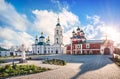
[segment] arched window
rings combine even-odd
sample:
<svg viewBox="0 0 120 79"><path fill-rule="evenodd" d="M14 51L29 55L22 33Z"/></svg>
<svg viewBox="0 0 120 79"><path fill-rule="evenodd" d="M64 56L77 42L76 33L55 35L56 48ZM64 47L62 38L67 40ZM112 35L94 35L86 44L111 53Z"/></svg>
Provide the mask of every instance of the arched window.
<svg viewBox="0 0 120 79"><path fill-rule="evenodd" d="M62 35L62 31L60 31L61 33Z"/></svg>
<svg viewBox="0 0 120 79"><path fill-rule="evenodd" d="M57 34L59 34L58 31L57 29Z"/></svg>
<svg viewBox="0 0 120 79"><path fill-rule="evenodd" d="M57 42L58 45L58 38L56 38Z"/></svg>
<svg viewBox="0 0 120 79"><path fill-rule="evenodd" d="M90 48L90 45L88 44L86 44L86 48Z"/></svg>

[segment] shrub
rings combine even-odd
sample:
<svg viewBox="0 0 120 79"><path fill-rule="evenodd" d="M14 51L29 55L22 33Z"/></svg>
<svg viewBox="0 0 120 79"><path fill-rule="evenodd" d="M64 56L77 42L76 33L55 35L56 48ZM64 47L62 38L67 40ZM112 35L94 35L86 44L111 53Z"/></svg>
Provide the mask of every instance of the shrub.
<svg viewBox="0 0 120 79"><path fill-rule="evenodd" d="M46 64L50 64L59 65L63 65L61 66L66 65L66 62L63 60L57 59L53 59L51 60L47 60L42 63Z"/></svg>
<svg viewBox="0 0 120 79"><path fill-rule="evenodd" d="M17 69L18 68L17 64L14 64L12 67L12 68Z"/></svg>
<svg viewBox="0 0 120 79"><path fill-rule="evenodd" d="M5 66L5 69L11 68L10 64L9 64Z"/></svg>
<svg viewBox="0 0 120 79"><path fill-rule="evenodd" d="M3 73L3 76L6 77L10 74L7 73Z"/></svg>
<svg viewBox="0 0 120 79"><path fill-rule="evenodd" d="M44 68L38 67L34 65L19 65L15 64L14 66L7 65L4 67L0 67L0 79L2 77L13 76L27 74L36 73L46 71L51 69L48 68Z"/></svg>

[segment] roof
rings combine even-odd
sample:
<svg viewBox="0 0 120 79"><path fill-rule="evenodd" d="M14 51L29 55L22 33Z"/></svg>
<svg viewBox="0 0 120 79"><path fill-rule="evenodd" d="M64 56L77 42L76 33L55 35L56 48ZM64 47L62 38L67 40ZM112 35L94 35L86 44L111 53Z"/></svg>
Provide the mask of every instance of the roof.
<svg viewBox="0 0 120 79"><path fill-rule="evenodd" d="M60 23L57 23L56 26L61 26Z"/></svg>
<svg viewBox="0 0 120 79"><path fill-rule="evenodd" d="M79 26L77 29L78 30L80 30Z"/></svg>
<svg viewBox="0 0 120 79"><path fill-rule="evenodd" d="M8 51L10 50L0 47L0 51Z"/></svg>
<svg viewBox="0 0 120 79"><path fill-rule="evenodd" d="M44 36L40 36L39 38L46 38Z"/></svg>
<svg viewBox="0 0 120 79"><path fill-rule="evenodd" d="M83 30L79 31L82 32L83 32Z"/></svg>
<svg viewBox="0 0 120 79"><path fill-rule="evenodd" d="M104 43L105 40L86 40L86 43Z"/></svg>
<svg viewBox="0 0 120 79"><path fill-rule="evenodd" d="M75 33L74 29L72 33Z"/></svg>
<svg viewBox="0 0 120 79"><path fill-rule="evenodd" d="M71 39L74 38L78 39L83 38L85 38L85 36L76 35L76 36L71 37Z"/></svg>
<svg viewBox="0 0 120 79"><path fill-rule="evenodd" d="M38 45L45 45L47 43L43 42L39 42Z"/></svg>

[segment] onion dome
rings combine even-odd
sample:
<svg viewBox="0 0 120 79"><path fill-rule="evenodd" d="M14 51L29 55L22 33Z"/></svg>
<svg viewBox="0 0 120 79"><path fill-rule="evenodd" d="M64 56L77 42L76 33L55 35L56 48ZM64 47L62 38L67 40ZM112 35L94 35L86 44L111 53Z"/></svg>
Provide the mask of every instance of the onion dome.
<svg viewBox="0 0 120 79"><path fill-rule="evenodd" d="M43 32L41 32L41 36L38 38L46 38L43 36Z"/></svg>
<svg viewBox="0 0 120 79"><path fill-rule="evenodd" d="M46 38L44 36L40 36L39 38Z"/></svg>
<svg viewBox="0 0 120 79"><path fill-rule="evenodd" d="M80 28L78 26L77 31L80 31Z"/></svg>
<svg viewBox="0 0 120 79"><path fill-rule="evenodd" d="M60 20L58 16L58 24L57 22L56 26L62 26L60 24Z"/></svg>
<svg viewBox="0 0 120 79"><path fill-rule="evenodd" d="M82 32L83 32L83 30L79 31Z"/></svg>
<svg viewBox="0 0 120 79"><path fill-rule="evenodd" d="M57 23L56 26L61 26L60 23Z"/></svg>
<svg viewBox="0 0 120 79"><path fill-rule="evenodd" d="M75 33L74 29L72 32L73 33Z"/></svg>

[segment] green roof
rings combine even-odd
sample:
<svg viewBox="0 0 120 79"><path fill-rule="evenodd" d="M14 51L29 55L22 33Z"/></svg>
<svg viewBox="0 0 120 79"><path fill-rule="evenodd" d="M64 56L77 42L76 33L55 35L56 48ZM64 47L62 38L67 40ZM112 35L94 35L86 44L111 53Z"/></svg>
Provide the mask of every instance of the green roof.
<svg viewBox="0 0 120 79"><path fill-rule="evenodd" d="M10 50L0 47L0 51L8 51Z"/></svg>
<svg viewBox="0 0 120 79"><path fill-rule="evenodd" d="M39 42L38 45L45 45L47 43L43 42Z"/></svg>

